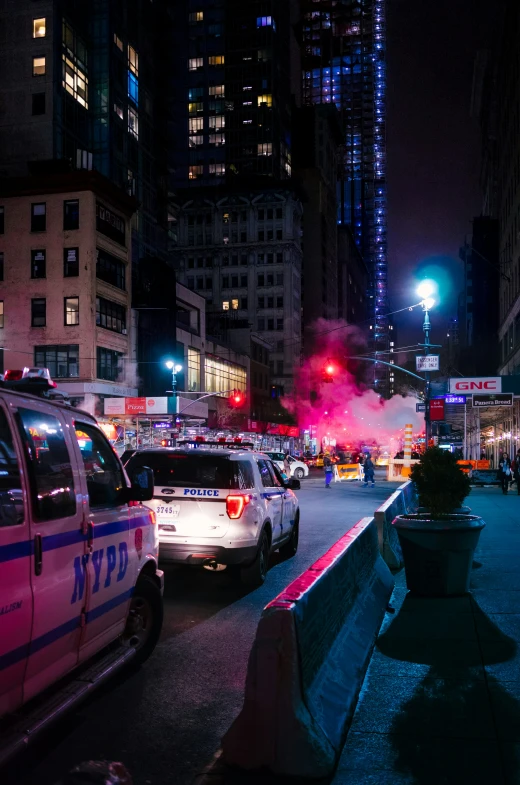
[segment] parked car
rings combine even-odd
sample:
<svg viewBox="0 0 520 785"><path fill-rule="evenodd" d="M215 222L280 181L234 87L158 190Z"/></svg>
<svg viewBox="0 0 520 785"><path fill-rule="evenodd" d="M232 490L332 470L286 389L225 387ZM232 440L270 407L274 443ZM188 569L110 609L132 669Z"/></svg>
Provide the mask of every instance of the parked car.
<svg viewBox="0 0 520 785"><path fill-rule="evenodd" d="M289 455L288 459L290 466L290 475L300 480L309 475L309 469L307 464L303 461L299 460L293 456ZM285 454L281 452L268 452L266 453L282 472L286 471L284 462Z"/></svg>
<svg viewBox="0 0 520 785"><path fill-rule="evenodd" d="M295 556L298 546L300 512L298 500L292 489L299 489L298 479L285 479L277 467L266 454L244 449L238 445L234 448L229 446L213 447L206 443L195 449L185 448L142 449L135 452L125 466L130 473L147 465L154 472L154 498L146 503L157 516L161 559L218 570L221 564L238 568L243 583L259 587L266 579L270 552L277 550L286 558Z"/></svg>
<svg viewBox="0 0 520 785"><path fill-rule="evenodd" d="M158 535L153 514L142 504L153 496L153 473L143 466L132 473L132 483L93 416L43 397L51 381L25 377L0 384L0 717L16 711L19 718L10 722L9 737L0 736L0 764L19 749L24 749L36 730L45 726L131 660L143 661L151 654L160 636L163 614L163 574L158 568ZM22 707L45 690L49 690L48 702L38 706L36 713L25 715ZM85 668L94 655L99 655L88 676L71 678L79 667ZM119 644L102 654L109 644ZM50 689L60 681L57 693Z"/></svg>

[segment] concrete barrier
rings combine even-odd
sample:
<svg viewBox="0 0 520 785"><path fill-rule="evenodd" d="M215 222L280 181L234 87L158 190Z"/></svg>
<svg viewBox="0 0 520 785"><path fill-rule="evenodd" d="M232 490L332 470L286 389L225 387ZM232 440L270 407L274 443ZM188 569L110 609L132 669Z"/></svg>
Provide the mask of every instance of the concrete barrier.
<svg viewBox="0 0 520 785"><path fill-rule="evenodd" d="M407 481L396 490L374 513L378 534L378 541L380 553L388 567L392 570L400 570L404 565L402 551L397 533L392 523L396 516L416 510L417 502L415 487L411 481Z"/></svg>
<svg viewBox="0 0 520 785"><path fill-rule="evenodd" d="M223 739L223 760L228 764L250 770L265 767L278 775L306 778L330 776L339 757L349 722L353 714L368 663L393 587L393 578L379 554L376 525L373 518L364 518L263 610L249 660L243 709Z"/></svg>
<svg viewBox="0 0 520 785"><path fill-rule="evenodd" d="M404 500L405 512L409 513L414 512L417 508L418 504L418 500L417 493L415 486L411 481L407 481L398 487L398 491L402 492Z"/></svg>

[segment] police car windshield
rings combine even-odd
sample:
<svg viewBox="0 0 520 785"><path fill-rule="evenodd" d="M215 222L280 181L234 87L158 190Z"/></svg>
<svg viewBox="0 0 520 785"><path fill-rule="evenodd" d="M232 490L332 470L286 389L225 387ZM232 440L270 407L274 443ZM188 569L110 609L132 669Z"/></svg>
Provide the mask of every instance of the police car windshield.
<svg viewBox="0 0 520 785"><path fill-rule="evenodd" d="M131 476L134 469L145 466L150 467L154 472L154 486L179 487L199 487L204 488L227 489L238 487L234 464L227 457L194 455L188 455L164 452L159 453L147 452L133 456L125 467Z"/></svg>

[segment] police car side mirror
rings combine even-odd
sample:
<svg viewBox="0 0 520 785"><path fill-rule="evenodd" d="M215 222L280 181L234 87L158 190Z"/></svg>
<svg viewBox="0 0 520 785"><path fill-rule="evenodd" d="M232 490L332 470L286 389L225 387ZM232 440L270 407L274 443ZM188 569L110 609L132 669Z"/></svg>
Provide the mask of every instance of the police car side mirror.
<svg viewBox="0 0 520 785"><path fill-rule="evenodd" d="M299 480L295 478L289 478L285 483L285 487L286 487L293 490L298 490L301 488L301 484Z"/></svg>
<svg viewBox="0 0 520 785"><path fill-rule="evenodd" d="M154 485L154 475L152 469L148 467L138 467L130 473L131 488L128 491L128 500L140 502L153 499Z"/></svg>

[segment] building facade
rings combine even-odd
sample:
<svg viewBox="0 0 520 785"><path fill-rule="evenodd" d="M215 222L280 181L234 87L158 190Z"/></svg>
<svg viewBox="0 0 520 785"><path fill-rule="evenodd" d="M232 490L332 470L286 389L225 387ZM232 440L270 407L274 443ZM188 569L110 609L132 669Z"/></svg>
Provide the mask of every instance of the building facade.
<svg viewBox="0 0 520 785"><path fill-rule="evenodd" d="M177 204L179 244L172 250L179 282L205 296L208 313L241 321L270 345L270 365L273 383L280 387L290 386L294 367L300 360L301 330L302 249L301 245L302 203L297 193L283 184L266 183L265 190L252 192L237 190L230 195L229 188L197 190L197 196L189 190L178 193L179 200Z"/></svg>
<svg viewBox="0 0 520 785"><path fill-rule="evenodd" d="M3 368L48 367L52 376L75 403L94 414L100 414L99 403L105 397L137 394L136 367L130 362L132 334L130 314L131 280L130 250L131 219L136 203L96 172L68 173L56 178L17 178L0 180L0 200L2 220L0 227L0 356Z"/></svg>
<svg viewBox="0 0 520 785"><path fill-rule="evenodd" d="M149 268L166 262L168 227L168 110L171 91L171 31L169 5L165 0L126 2L122 0L96 0L88 4L77 0L44 0L36 4L30 0L5 0L0 9L2 44L0 58L0 175L15 176L78 169L96 170L140 203L131 223L131 251L133 291L142 296L138 305L149 310L139 326L152 335L152 340L139 340L140 383L148 393L153 393L155 375L149 372L153 363L159 361L163 348L159 339L167 332L174 334L175 319L165 303L157 310L156 300L164 287L150 291Z"/></svg>
<svg viewBox="0 0 520 785"><path fill-rule="evenodd" d="M338 221L349 225L369 271L372 326L372 349L387 352L389 344L387 248L386 132L385 0L361 0L347 3L335 0L306 0L303 4L303 99L306 104L334 103L340 112L344 138L338 190ZM388 375L378 371L377 392L388 395Z"/></svg>

